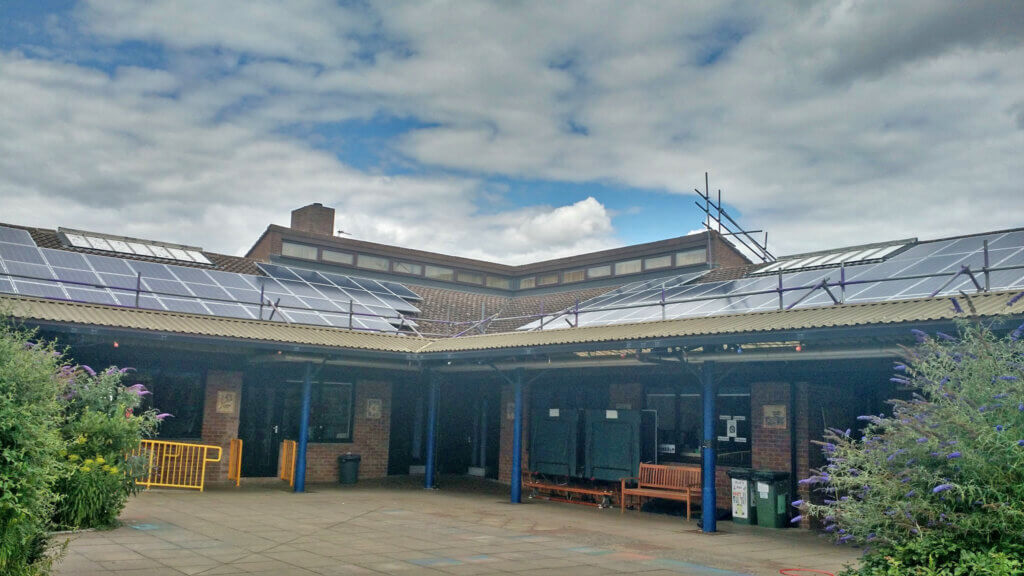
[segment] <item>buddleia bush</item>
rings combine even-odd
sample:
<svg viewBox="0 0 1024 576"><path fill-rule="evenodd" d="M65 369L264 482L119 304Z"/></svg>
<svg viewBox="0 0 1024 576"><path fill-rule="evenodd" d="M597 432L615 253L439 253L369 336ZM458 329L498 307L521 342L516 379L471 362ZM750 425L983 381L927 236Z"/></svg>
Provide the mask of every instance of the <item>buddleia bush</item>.
<svg viewBox="0 0 1024 576"><path fill-rule="evenodd" d="M824 498L823 503L794 502L803 515L819 519L838 542L862 545L866 551L860 566L846 574L885 575L1024 574L1024 431L1024 325L1002 338L978 323L964 321L955 335L914 331L919 345L905 350L904 360L895 364L892 382L914 392L908 399L890 401L892 413L860 416L866 425L860 433L830 429L821 443L828 465L800 482L811 485Z"/></svg>
<svg viewBox="0 0 1024 576"><path fill-rule="evenodd" d="M130 456L142 439L155 435L160 416L153 410L139 411L143 396L149 393L141 384L126 386L122 382L130 370L112 367L98 373L87 366L66 366L62 369L68 374L67 391L63 397L65 420L62 431L67 447L61 452L66 461L67 473L57 484L61 497L55 518L58 525L69 528L101 527L113 525L130 495L135 491L137 478L147 473L143 459Z"/></svg>
<svg viewBox="0 0 1024 576"><path fill-rule="evenodd" d="M59 451L63 445L60 435L61 409L57 399L64 385L59 376L60 354L49 344L32 342L30 333L17 329L0 316L0 575L15 576L44 573L49 569L49 559L46 555L47 533L55 499L54 484L62 473Z"/></svg>

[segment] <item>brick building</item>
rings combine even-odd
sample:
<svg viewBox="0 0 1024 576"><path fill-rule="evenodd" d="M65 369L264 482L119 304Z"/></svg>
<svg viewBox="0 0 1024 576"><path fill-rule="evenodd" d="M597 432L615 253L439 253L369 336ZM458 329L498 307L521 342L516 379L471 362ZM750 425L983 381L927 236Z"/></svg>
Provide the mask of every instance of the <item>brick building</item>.
<svg viewBox="0 0 1024 576"><path fill-rule="evenodd" d="M555 260L511 266L335 236L333 209L315 204L294 210L290 227L270 225L244 257L232 257L194 247L67 229L50 230L7 224L0 226L0 301L19 319L66 343L77 362L134 367L160 409L171 413L161 437L227 446L233 437L244 440L243 477L273 476L278 472L280 442L300 438L300 417L307 412L305 478L316 483L337 479L339 454L361 455L360 478L422 473L431 468L446 474L472 474L514 484L514 423L522 424L520 467L530 465L531 420L561 410L644 411L656 422L645 431L652 461L701 466L703 453L716 453L715 482L718 508L729 509L728 468L749 467L789 473L793 482L822 462L813 444L825 427L857 427L856 415L884 410L884 399L907 393L888 382L898 345L913 342L908 329L949 329L957 313L950 301L968 291L978 314L1017 326L1024 304L1007 307L1008 295L1024 288L1024 232L1016 230L929 241L903 239L753 263L715 231ZM209 479L226 480L226 466L212 465ZM710 413L714 435L707 435L704 418Z"/></svg>

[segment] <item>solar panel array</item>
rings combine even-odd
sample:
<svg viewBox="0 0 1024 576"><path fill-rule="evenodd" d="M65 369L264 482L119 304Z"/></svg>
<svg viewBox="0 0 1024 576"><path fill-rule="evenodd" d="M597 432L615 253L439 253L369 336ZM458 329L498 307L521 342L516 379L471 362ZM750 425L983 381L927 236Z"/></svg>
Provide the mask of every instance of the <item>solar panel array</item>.
<svg viewBox="0 0 1024 576"><path fill-rule="evenodd" d="M78 231L68 230L61 228L58 232L68 244L74 247L133 255L137 255L154 258L212 265L211 261L197 248L173 245L161 244L129 238L123 238Z"/></svg>
<svg viewBox="0 0 1024 576"><path fill-rule="evenodd" d="M849 265L882 260L906 246L905 242L878 246L862 247L789 258L779 260L757 270L756 274L771 273L777 273L781 271L793 271L803 269L837 266L841 264Z"/></svg>
<svg viewBox="0 0 1024 576"><path fill-rule="evenodd" d="M880 262L839 266L781 273L783 287L789 290L783 292L782 307L808 307L834 304L832 297L824 289L811 290L827 278L830 284L838 283L844 274L846 287L829 287L833 295L848 304L929 297L938 289L940 296L975 292L976 288L969 275L953 276L967 265L984 287L984 241L988 242L989 267L1010 269L990 271L988 279L990 290L1024 289L1024 230L918 243ZM695 283L683 276L671 278L666 283L676 282L666 293L667 304L661 306L660 291L631 285L582 303L578 316L578 326L616 324L688 317L701 317L732 313L779 310L779 274L716 282ZM576 323L576 313L562 313L537 321L525 325L521 329L561 329Z"/></svg>
<svg viewBox="0 0 1024 576"><path fill-rule="evenodd" d="M417 295L400 284L281 266L265 266L268 277L36 247L27 231L0 226L0 292L46 298L247 319L258 319L378 331L395 331L398 326L416 326L403 316L420 312L409 300L419 300Z"/></svg>

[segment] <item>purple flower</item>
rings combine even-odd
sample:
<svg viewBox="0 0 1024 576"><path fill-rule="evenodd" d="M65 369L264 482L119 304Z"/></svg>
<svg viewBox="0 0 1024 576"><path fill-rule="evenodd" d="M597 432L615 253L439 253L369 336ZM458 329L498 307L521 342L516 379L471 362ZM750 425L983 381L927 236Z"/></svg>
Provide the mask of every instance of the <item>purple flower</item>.
<svg viewBox="0 0 1024 576"><path fill-rule="evenodd" d="M947 454L946 458L949 459L953 459L961 457L961 452L957 451Z"/></svg>
<svg viewBox="0 0 1024 576"><path fill-rule="evenodd" d="M1020 440L1018 440L1017 445L1020 446L1024 447L1024 439Z"/></svg>
<svg viewBox="0 0 1024 576"><path fill-rule="evenodd" d="M131 386L126 389L134 393L140 397L145 395L152 394L141 383L137 383Z"/></svg>
<svg viewBox="0 0 1024 576"><path fill-rule="evenodd" d="M953 488L953 484L941 484L933 488L932 493L939 493L947 491Z"/></svg>
<svg viewBox="0 0 1024 576"><path fill-rule="evenodd" d="M995 429L997 432L1003 432L1005 429L1006 428L1002 425L997 425L996 424Z"/></svg>
<svg viewBox="0 0 1024 576"><path fill-rule="evenodd" d="M803 516L802 515L798 515L793 517L790 521L790 523L798 523L803 520Z"/></svg>
<svg viewBox="0 0 1024 576"><path fill-rule="evenodd" d="M908 379L900 377L893 377L889 379L892 383L902 384L906 385L911 383Z"/></svg>
<svg viewBox="0 0 1024 576"><path fill-rule="evenodd" d="M1022 291L1014 296L1008 301L1006 305L1008 306L1012 306L1013 305L1022 298L1024 298L1024 291Z"/></svg>
<svg viewBox="0 0 1024 576"><path fill-rule="evenodd" d="M1005 381L1016 381L1018 378L1016 376L1008 375L1003 375L1005 376L1000 376L999 379Z"/></svg>
<svg viewBox="0 0 1024 576"><path fill-rule="evenodd" d="M936 335L942 339L948 341L956 341L956 338L942 332L937 332Z"/></svg>
<svg viewBox="0 0 1024 576"><path fill-rule="evenodd" d="M994 399L1003 399L1009 396L1009 394L1007 393L1001 393L993 396Z"/></svg>
<svg viewBox="0 0 1024 576"><path fill-rule="evenodd" d="M81 365L80 368L92 376L96 376L96 373L90 366L86 365Z"/></svg>
<svg viewBox="0 0 1024 576"><path fill-rule="evenodd" d="M155 416L156 420L162 421L167 418L170 417L174 417L172 414L168 413L160 413Z"/></svg>
<svg viewBox="0 0 1024 576"><path fill-rule="evenodd" d="M904 364L900 363L896 363L894 367L894 370L904 372L908 370L908 367Z"/></svg>
<svg viewBox="0 0 1024 576"><path fill-rule="evenodd" d="M1024 402L1020 403L1019 403L1017 408L1018 408L1019 411L1024 411Z"/></svg>
<svg viewBox="0 0 1024 576"><path fill-rule="evenodd" d="M923 342L928 339L928 335L924 332L918 329L911 329L911 333L914 335L918 342ZM1012 301L1007 305L1012 305ZM1023 291L1020 295L1024 295Z"/></svg>
<svg viewBox="0 0 1024 576"><path fill-rule="evenodd" d="M804 504L804 500L803 501L802 499L791 502L791 505L798 508Z"/></svg>
<svg viewBox="0 0 1024 576"><path fill-rule="evenodd" d="M917 443L925 443L929 440L925 437L920 437L916 439Z"/></svg>
<svg viewBox="0 0 1024 576"><path fill-rule="evenodd" d="M907 493L905 495L906 498L910 498L916 495L916 491L912 489Z"/></svg>
<svg viewBox="0 0 1024 576"><path fill-rule="evenodd" d="M849 535L844 535L837 540L837 544L844 544L853 538Z"/></svg>

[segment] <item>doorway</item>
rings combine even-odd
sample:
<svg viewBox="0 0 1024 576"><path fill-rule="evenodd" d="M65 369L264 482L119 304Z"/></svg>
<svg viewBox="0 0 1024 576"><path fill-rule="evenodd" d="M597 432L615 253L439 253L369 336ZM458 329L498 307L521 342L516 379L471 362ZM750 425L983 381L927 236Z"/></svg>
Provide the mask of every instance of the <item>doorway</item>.
<svg viewBox="0 0 1024 576"><path fill-rule="evenodd" d="M243 441L242 475L248 477L272 477L278 474L279 447L283 439L296 439L298 431L298 418L301 408L301 391L293 385L257 382L252 384L247 383L243 388L239 427L239 436Z"/></svg>

